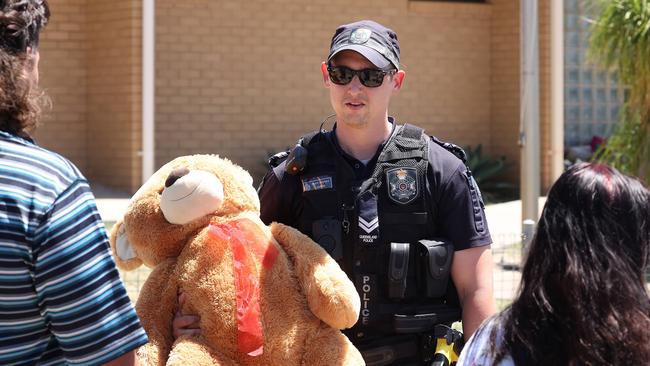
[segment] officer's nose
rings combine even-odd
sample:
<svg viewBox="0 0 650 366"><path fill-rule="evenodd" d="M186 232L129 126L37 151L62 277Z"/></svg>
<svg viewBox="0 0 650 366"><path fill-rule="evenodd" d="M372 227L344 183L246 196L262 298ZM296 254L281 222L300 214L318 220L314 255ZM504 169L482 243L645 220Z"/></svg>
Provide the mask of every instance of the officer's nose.
<svg viewBox="0 0 650 366"><path fill-rule="evenodd" d="M165 186L166 188L172 186L177 180L186 175L189 174L190 170L188 168L184 167L180 167L175 169L170 173L165 182Z"/></svg>
<svg viewBox="0 0 650 366"><path fill-rule="evenodd" d="M358 76L355 75L353 79L347 86L346 92L349 96L354 97L356 97L362 94L364 86L361 83L358 77Z"/></svg>
<svg viewBox="0 0 650 366"><path fill-rule="evenodd" d="M351 91L355 91L356 92L360 91L363 87L363 85L360 80L358 75L355 75L349 85Z"/></svg>

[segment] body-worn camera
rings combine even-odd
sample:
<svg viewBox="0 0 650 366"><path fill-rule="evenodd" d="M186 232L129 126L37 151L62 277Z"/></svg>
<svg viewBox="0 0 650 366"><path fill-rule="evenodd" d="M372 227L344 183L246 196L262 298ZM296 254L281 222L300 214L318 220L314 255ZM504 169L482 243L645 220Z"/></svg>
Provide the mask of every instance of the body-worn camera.
<svg viewBox="0 0 650 366"><path fill-rule="evenodd" d="M340 221L332 218L318 219L312 223L312 237L333 259L337 261L341 259L343 255L342 246L341 225Z"/></svg>

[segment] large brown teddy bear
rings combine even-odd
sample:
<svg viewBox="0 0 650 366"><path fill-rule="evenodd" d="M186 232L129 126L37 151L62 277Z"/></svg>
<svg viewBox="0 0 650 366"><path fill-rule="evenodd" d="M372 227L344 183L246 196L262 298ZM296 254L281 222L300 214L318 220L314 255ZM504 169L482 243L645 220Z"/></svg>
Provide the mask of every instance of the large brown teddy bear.
<svg viewBox="0 0 650 366"><path fill-rule="evenodd" d="M138 350L139 361L147 365L362 365L363 361L359 352L339 330L353 326L358 319L360 300L353 285L335 261L313 241L298 231L282 224L264 225L259 217L259 201L250 176L246 171L227 160L211 155L197 155L177 158L161 168L134 195L124 216L112 229L110 240L118 266L129 271L143 264L154 268L141 291L135 307L151 342ZM183 311L200 315L201 336L172 339L172 322L181 291L188 300Z"/></svg>

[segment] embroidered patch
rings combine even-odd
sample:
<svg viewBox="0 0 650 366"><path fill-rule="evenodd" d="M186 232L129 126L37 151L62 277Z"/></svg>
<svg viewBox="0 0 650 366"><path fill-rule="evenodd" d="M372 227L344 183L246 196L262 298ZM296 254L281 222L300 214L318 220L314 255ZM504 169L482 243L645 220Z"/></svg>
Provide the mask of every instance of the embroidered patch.
<svg viewBox="0 0 650 366"><path fill-rule="evenodd" d="M305 178L301 178L303 188L303 192L313 191L327 189L333 189L333 181L332 177L327 175L322 175L324 176L320 176Z"/></svg>
<svg viewBox="0 0 650 366"><path fill-rule="evenodd" d="M419 188L418 185L417 172L415 168L406 167L408 168L394 168L386 171L386 177L388 193L390 199L399 204L407 204L413 201L418 195Z"/></svg>
<svg viewBox="0 0 650 366"><path fill-rule="evenodd" d="M360 216L358 222L359 220L359 227L368 234L372 233L373 231L379 227L378 218L376 217L370 221L366 221L363 217Z"/></svg>
<svg viewBox="0 0 650 366"><path fill-rule="evenodd" d="M377 196L370 191L366 191L358 197L357 202L359 211L358 211L359 241L365 244L374 244L378 241L379 233L379 220L377 208L378 204Z"/></svg>
<svg viewBox="0 0 650 366"><path fill-rule="evenodd" d="M377 289L377 276L368 274L355 275L355 286L361 297L361 305L359 321L362 325L368 325L373 318L375 311L377 301L375 300Z"/></svg>

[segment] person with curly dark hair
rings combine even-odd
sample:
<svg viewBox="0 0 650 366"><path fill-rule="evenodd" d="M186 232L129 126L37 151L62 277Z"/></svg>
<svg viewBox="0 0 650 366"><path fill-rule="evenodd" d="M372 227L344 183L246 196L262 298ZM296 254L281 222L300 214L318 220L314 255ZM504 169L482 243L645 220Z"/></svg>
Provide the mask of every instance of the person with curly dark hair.
<svg viewBox="0 0 650 366"><path fill-rule="evenodd" d="M148 341L111 258L106 232L87 181L75 166L62 156L38 146L30 136L38 124L43 97L38 87L39 35L49 20L50 12L47 0L0 0L0 365L60 364L109 365L136 365L135 349Z"/></svg>
<svg viewBox="0 0 650 366"><path fill-rule="evenodd" d="M650 259L650 191L638 180L624 175L611 167L596 163L583 163L569 168L551 188L535 236L532 241L523 270L519 294L512 304L501 313L485 321L463 350L457 366L476 365L647 365L650 361L650 299L646 283L645 273Z"/></svg>
<svg viewBox="0 0 650 366"><path fill-rule="evenodd" d="M49 19L49 9L45 2L24 1L3 1L0 13L0 74L0 130L10 133L26 137L35 129L39 118L43 101L42 93L38 90L38 67L39 55L38 51L39 33Z"/></svg>

